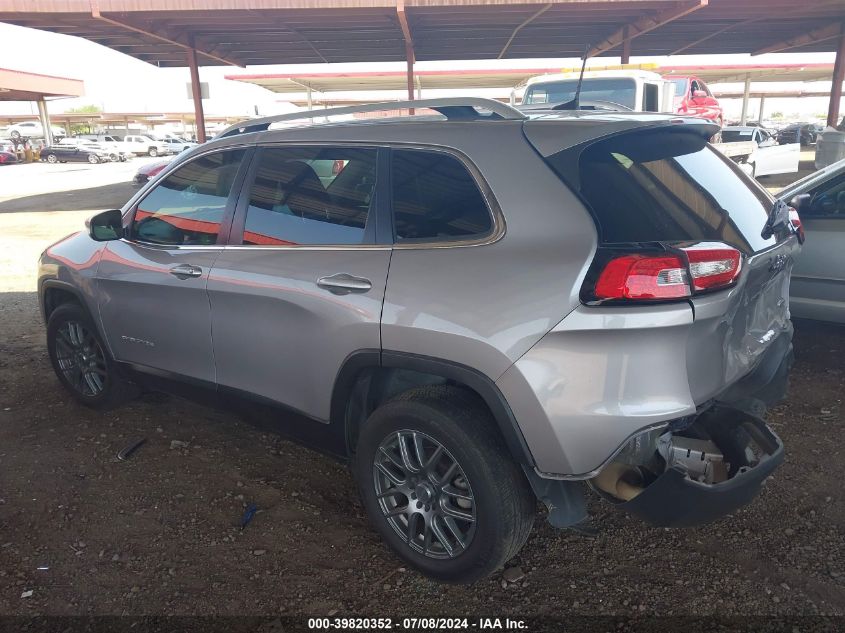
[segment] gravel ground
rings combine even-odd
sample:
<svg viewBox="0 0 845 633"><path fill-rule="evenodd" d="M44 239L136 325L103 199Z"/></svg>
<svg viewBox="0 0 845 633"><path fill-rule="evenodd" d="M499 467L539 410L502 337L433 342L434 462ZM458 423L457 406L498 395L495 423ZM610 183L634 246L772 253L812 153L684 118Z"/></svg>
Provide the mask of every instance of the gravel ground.
<svg viewBox="0 0 845 633"><path fill-rule="evenodd" d="M75 404L61 389L48 364L32 281L34 260L28 269L0 270L0 615L195 615L292 614L353 616L494 614L499 616L650 615L845 615L845 496L842 491L845 469L842 452L845 328L807 322L797 323L797 358L789 400L771 413L771 423L787 445L787 460L751 505L710 526L669 531L645 526L595 499L590 505L601 531L595 540L555 530L540 518L525 549L508 566L515 568L469 587L441 586L402 566L368 525L345 466L259 430L237 416L166 396L150 395L111 413L96 413ZM44 241L62 236L47 230L20 242L9 230L9 214L0 213L0 252L12 262L19 243L31 259ZM143 437L148 441L126 462L115 459L119 449ZM254 502L260 510L245 530L237 526L245 507Z"/></svg>

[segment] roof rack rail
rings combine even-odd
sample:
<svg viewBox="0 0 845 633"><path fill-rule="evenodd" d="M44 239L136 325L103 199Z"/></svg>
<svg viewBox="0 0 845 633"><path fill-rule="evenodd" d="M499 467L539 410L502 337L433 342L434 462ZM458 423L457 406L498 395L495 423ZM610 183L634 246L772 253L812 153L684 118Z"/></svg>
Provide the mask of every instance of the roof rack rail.
<svg viewBox="0 0 845 633"><path fill-rule="evenodd" d="M473 97L450 97L448 98L429 99L410 101L393 101L315 110L302 111L247 120L228 127L214 138L220 138L240 134L267 130L272 123L339 115L402 109L424 108L437 111L449 120L482 120L486 119L509 120L523 120L527 118L525 114L506 104L492 99ZM482 108L490 111L491 115L482 115L475 108Z"/></svg>

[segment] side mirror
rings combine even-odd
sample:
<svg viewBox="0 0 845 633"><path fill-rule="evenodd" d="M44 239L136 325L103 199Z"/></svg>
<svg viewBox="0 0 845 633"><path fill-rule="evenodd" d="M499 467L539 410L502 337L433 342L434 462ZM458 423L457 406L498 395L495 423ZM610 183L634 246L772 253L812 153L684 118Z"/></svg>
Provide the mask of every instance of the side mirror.
<svg viewBox="0 0 845 633"><path fill-rule="evenodd" d="M86 224L90 237L96 241L108 241L120 239L123 235L122 216L121 210L117 209L102 212L86 220Z"/></svg>
<svg viewBox="0 0 845 633"><path fill-rule="evenodd" d="M790 200L789 205L798 211L806 210L810 203L812 198L811 194L804 194L796 195Z"/></svg>

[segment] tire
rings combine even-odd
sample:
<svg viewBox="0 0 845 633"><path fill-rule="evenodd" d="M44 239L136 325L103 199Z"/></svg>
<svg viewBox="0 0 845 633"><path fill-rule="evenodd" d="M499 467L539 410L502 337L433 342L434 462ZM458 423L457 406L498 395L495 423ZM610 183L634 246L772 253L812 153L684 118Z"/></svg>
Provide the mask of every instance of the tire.
<svg viewBox="0 0 845 633"><path fill-rule="evenodd" d="M488 576L519 552L530 534L536 512L536 500L521 469L508 452L487 410L475 395L457 387L427 386L411 390L378 408L361 428L354 463L354 470L363 502L371 521L384 539L402 559L430 577L453 583L470 583ZM399 448L400 442L406 446L405 459ZM448 530L450 519L457 532ZM427 468L418 467L428 461Z"/></svg>
<svg viewBox="0 0 845 633"><path fill-rule="evenodd" d="M158 151L155 147L151 147L148 151L148 155L151 157L157 157L158 155Z"/></svg>
<svg viewBox="0 0 845 633"><path fill-rule="evenodd" d="M116 162L120 161L120 157L119 155L115 153L111 153L109 156L110 161L115 162Z"/></svg>
<svg viewBox="0 0 845 633"><path fill-rule="evenodd" d="M15 130L13 130L10 134L10 138L16 140L20 139L21 135L19 131Z"/></svg>
<svg viewBox="0 0 845 633"><path fill-rule="evenodd" d="M139 392L136 386L121 377L116 364L109 355L90 316L78 303L66 303L57 307L50 315L47 326L47 344L50 360L58 379L78 402L91 408L105 410L119 405L135 397ZM87 367L82 371L81 366Z"/></svg>
<svg viewBox="0 0 845 633"><path fill-rule="evenodd" d="M54 154L47 154L46 159L47 163L55 164L59 162L58 157Z"/></svg>
<svg viewBox="0 0 845 633"><path fill-rule="evenodd" d="M89 154L87 158L89 163L92 164L97 164L101 161L100 160L98 156L94 154Z"/></svg>

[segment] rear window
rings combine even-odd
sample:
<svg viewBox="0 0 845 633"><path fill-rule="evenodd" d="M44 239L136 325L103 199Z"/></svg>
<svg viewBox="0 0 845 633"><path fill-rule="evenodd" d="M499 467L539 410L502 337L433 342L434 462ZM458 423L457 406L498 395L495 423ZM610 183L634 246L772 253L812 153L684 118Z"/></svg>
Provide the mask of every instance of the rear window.
<svg viewBox="0 0 845 633"><path fill-rule="evenodd" d="M721 241L732 245L747 253L759 251L775 244L775 238L763 239L761 233L772 204L770 197L755 183L749 183L735 165L712 148L699 135L677 131L651 131L617 136L581 149L567 150L548 158L552 166L566 181L573 158L572 151L581 152L577 160L578 182L568 182L580 191L594 214L603 244L662 241Z"/></svg>
<svg viewBox="0 0 845 633"><path fill-rule="evenodd" d="M581 91L579 97L581 101L601 101L614 103L622 105L633 110L638 110L636 99L637 86L635 80L631 78L585 78L582 83ZM554 81L534 84L528 87L523 100L524 104L560 103L570 101L574 98L578 83L577 79L561 81Z"/></svg>

